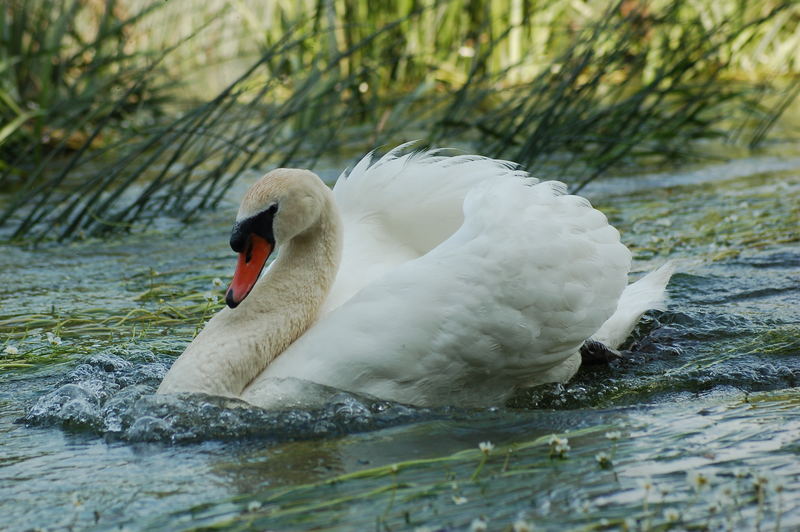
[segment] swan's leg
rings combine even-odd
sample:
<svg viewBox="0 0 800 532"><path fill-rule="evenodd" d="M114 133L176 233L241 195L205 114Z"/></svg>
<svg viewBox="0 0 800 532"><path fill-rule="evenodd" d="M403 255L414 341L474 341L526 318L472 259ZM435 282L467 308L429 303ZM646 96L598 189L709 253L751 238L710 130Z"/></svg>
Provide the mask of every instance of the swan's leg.
<svg viewBox="0 0 800 532"><path fill-rule="evenodd" d="M589 339L580 347L580 352L582 364L591 365L606 364L615 360L622 358L620 352L612 348L597 340Z"/></svg>

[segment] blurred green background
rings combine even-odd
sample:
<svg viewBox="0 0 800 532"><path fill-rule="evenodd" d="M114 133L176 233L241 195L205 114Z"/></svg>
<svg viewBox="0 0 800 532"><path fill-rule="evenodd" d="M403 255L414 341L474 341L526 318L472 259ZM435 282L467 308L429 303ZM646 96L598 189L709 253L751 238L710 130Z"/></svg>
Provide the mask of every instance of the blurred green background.
<svg viewBox="0 0 800 532"><path fill-rule="evenodd" d="M773 129L800 91L800 3L793 1L629 0L606 2L571 0L402 0L395 1L335 0L275 1L6 0L0 14L0 220L6 238L65 238L146 224L158 212L189 220L198 210L216 206L232 183L246 170L278 165L316 166L319 161L352 158L371 149L416 139L439 146L454 146L520 163L539 176L566 180L576 189L609 171L719 156L718 145L751 149L763 143L771 131L784 139L789 129Z"/></svg>

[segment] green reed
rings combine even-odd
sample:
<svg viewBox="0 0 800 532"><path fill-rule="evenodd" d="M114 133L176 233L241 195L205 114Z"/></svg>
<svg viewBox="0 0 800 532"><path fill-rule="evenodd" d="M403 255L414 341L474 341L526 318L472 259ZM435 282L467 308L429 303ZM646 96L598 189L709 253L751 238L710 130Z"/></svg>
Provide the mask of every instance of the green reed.
<svg viewBox="0 0 800 532"><path fill-rule="evenodd" d="M4 168L0 168L0 190L13 191L0 212L0 224L13 239L71 238L110 231L135 229L164 214L188 221L204 209L217 207L233 183L246 171L280 165L314 166L321 157L350 157L376 147L417 139L429 144L458 146L521 163L537 175L567 180L576 190L612 169L637 161L675 161L702 155L692 146L697 139L722 138L753 145L762 141L798 93L795 27L800 17L798 2L751 3L727 2L710 11L689 2L620 2L598 8L598 3L440 0L387 3L376 9L359 0L272 4L181 1L148 5L132 16L121 16L120 7L142 5L110 1L90 32L76 30L89 5L77 1L59 18L41 15L34 27L54 51L71 50L69 58L110 50L103 69L59 59L44 75L50 79L85 79L78 97L61 90L62 107L51 105L44 95L60 94L57 89L42 90L36 120L18 96L0 137ZM18 4L11 4L0 26L24 27L31 25ZM11 64L36 64L43 56L10 48ZM240 73L221 84L215 75L228 61L238 61ZM40 142L46 131L60 131L55 145ZM188 30L165 31L189 17ZM127 34L142 49L123 46ZM58 22L71 13L74 27ZM773 74L769 81L757 81L767 70ZM103 71L110 81L92 82ZM205 87L221 87L210 96ZM94 35L93 41L73 36Z"/></svg>

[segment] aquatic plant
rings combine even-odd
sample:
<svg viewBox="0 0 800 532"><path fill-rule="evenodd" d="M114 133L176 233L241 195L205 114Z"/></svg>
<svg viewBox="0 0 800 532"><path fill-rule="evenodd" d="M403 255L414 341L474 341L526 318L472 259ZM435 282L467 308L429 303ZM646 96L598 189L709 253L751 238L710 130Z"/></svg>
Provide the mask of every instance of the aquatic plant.
<svg viewBox="0 0 800 532"><path fill-rule="evenodd" d="M796 84L779 91L780 84L735 79L746 68L778 68L752 51L774 50L787 60L779 65L784 75L796 72L793 25L799 15L795 2L781 2L756 8L742 2L727 2L711 16L703 6L686 1L659 3L620 2L603 10L588 2L577 12L572 3L552 0L534 8L521 3L438 0L428 3L401 2L367 10L362 1L320 2L301 10L282 5L270 12L276 17L263 35L247 34L258 46L248 67L212 98L185 107L185 112L154 117L146 126L119 130L118 111L128 98L127 91L104 108L85 142L71 149L60 143L35 167L21 171L22 163L13 161L0 175L0 187L18 189L0 215L12 238L65 238L139 227L164 214L189 222L201 210L218 206L233 183L249 169L272 165L314 165L322 155L349 153L417 137L438 144L471 144L483 154L519 161L544 177L552 174L572 182L575 189L631 159L677 159L693 156L692 140L721 136L759 143L800 90ZM179 40L139 70L141 80L150 80L158 64L176 65L172 52L187 58ZM228 21L226 9L213 20ZM192 41L199 29L180 37ZM143 113L157 106L151 105L140 104ZM97 147L97 138L110 139Z"/></svg>
<svg viewBox="0 0 800 532"><path fill-rule="evenodd" d="M190 514L194 526L233 528L240 526L261 527L290 527L301 522L335 524L346 518L348 523L369 523L370 517L354 514L352 509L367 505L380 507L391 500L390 511L384 512L378 522L382 529L421 530L491 526L519 531L562 526L567 513L570 526L586 529L657 530L731 527L735 529L769 525L780 527L781 515L786 515L779 489L759 480L765 474L753 475L753 488L732 477L723 482L728 495L694 490L677 471L663 473L653 477L637 472L636 462L641 459L642 439L657 440L663 436L658 429L652 434L643 429L636 444L625 439L620 460L627 475L611 482L607 473L589 474L591 458L604 444L602 434L609 426L598 425L564 434L575 443L570 467L543 457L542 451L550 447L550 436L542 436L495 447L500 453L513 448L515 458L508 470L493 468L478 482L467 479L474 460L484 454L480 449L472 448L436 458L415 460L366 469L305 484L245 494L220 503L200 505L152 520L149 526L167 528ZM789 405L797 402L794 392L788 404L771 403L763 413L769 418L787 415ZM732 445L745 445L746 438L733 431L724 433ZM595 504L590 500L576 501L573 494L578 483L581 492L601 503ZM667 465L670 461L651 453L647 458ZM609 483L618 484L613 490L619 497L609 492ZM721 459L714 467L725 467L725 460ZM519 515L520 507L526 508L524 518ZM703 451L686 451L691 457Z"/></svg>
<svg viewBox="0 0 800 532"><path fill-rule="evenodd" d="M157 65L166 52L135 47L136 26L158 9L158 3L130 13L125 2L114 0L102 3L73 0L54 3L43 0L9 0L0 10L0 124L0 186L6 189L18 186L25 181L25 176L37 165L58 163L50 155L81 151L92 151L117 140L120 129L135 129L160 115L169 98L166 91L175 84L161 74Z"/></svg>
<svg viewBox="0 0 800 532"><path fill-rule="evenodd" d="M478 447L482 454L479 464L472 475L470 479L474 481L479 477L480 473L489 457L496 446L489 441L479 443Z"/></svg>
<svg viewBox="0 0 800 532"><path fill-rule="evenodd" d="M567 438L562 438L554 434L548 440L550 458L566 458L567 454L571 449Z"/></svg>
<svg viewBox="0 0 800 532"><path fill-rule="evenodd" d="M606 451L601 451L595 455L595 458L601 468L608 468L612 467L613 463L610 455Z"/></svg>

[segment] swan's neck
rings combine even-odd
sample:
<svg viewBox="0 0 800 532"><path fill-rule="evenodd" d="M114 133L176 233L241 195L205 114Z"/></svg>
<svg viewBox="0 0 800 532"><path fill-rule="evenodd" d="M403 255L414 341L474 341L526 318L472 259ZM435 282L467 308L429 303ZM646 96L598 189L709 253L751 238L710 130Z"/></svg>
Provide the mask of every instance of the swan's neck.
<svg viewBox="0 0 800 532"><path fill-rule="evenodd" d="M283 245L275 262L236 309L225 308L213 318L176 361L159 388L159 393L198 392L228 396L239 396L243 389L314 322L335 278L341 254L341 223L329 192L327 208L315 224Z"/></svg>
<svg viewBox="0 0 800 532"><path fill-rule="evenodd" d="M303 333L315 320L336 276L341 254L341 225L336 212L331 208L330 212L309 229L291 240L279 251L279 255L270 269L258 283L245 301L249 304L241 309L247 313L239 319L256 321L253 325L273 347L268 354L264 367Z"/></svg>

